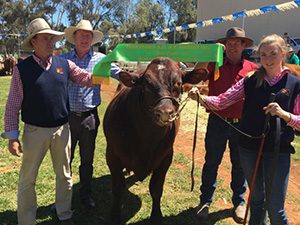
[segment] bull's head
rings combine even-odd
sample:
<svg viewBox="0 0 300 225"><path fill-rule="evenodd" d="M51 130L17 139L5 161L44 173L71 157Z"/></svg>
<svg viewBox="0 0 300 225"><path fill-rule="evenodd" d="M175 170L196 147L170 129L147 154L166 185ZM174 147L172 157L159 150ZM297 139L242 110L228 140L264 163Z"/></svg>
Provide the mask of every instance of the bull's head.
<svg viewBox="0 0 300 225"><path fill-rule="evenodd" d="M140 75L126 72L120 72L119 75L121 82L128 87L140 89L141 98L143 106L148 110L146 110L154 120L155 123L160 126L167 126L177 117L182 90L182 85L185 83L195 84L200 82L203 78L207 76L207 70L202 68L195 69L192 71L184 73L180 68L178 63L168 58L156 58L149 64L144 72Z"/></svg>

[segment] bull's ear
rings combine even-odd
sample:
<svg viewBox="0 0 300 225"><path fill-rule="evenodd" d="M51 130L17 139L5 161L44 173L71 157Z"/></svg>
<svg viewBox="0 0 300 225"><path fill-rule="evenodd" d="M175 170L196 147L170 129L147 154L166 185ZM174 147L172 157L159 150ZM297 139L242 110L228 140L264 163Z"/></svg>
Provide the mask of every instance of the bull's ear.
<svg viewBox="0 0 300 225"><path fill-rule="evenodd" d="M206 68L195 68L195 69L191 71L186 73L183 78L183 83L197 84L198 83L203 80L206 80L208 76L209 72Z"/></svg>
<svg viewBox="0 0 300 225"><path fill-rule="evenodd" d="M118 75L120 80L124 85L128 87L132 87L138 79L139 77L139 75L134 73L130 73L123 71L121 71Z"/></svg>

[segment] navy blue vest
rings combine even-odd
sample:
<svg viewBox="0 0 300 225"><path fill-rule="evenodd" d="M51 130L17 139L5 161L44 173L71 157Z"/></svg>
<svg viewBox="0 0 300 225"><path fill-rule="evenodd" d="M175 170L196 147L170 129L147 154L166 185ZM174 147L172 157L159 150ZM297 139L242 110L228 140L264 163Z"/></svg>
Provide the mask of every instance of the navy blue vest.
<svg viewBox="0 0 300 225"><path fill-rule="evenodd" d="M272 93L276 94L275 102L279 104L281 108L288 112L292 112L297 95L300 93L300 79L290 73L286 75L277 83L273 86L270 86L265 80L259 88L255 87L257 80L256 73L250 77L246 77L244 85L245 89L245 102L240 126L241 130L253 136L258 136L262 134L266 116L262 108L269 103L270 94ZM280 142L280 152L285 153L294 153L295 151L291 143L294 138L294 132L292 128L286 125L285 121L281 119ZM263 151L267 152L274 151L274 145L276 129L276 121L275 117L270 117L270 128L266 136ZM249 138L241 134L239 140L239 144L246 149L253 149L258 151L261 139L255 139Z"/></svg>
<svg viewBox="0 0 300 225"><path fill-rule="evenodd" d="M23 86L23 96L24 96L21 109L21 113L22 121L29 124L44 127L56 127L65 124L68 120L69 110L68 91L69 66L66 59L55 57L52 58L52 64L49 71L45 71L31 56L20 62L17 66L19 70L21 79Z"/></svg>

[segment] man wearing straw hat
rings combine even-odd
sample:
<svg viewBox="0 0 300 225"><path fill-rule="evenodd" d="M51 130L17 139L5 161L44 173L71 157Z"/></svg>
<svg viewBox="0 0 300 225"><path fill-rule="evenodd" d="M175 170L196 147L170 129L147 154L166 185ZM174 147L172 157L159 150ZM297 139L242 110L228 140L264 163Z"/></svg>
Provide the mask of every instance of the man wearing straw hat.
<svg viewBox="0 0 300 225"><path fill-rule="evenodd" d="M92 87L85 87L70 81L69 90L69 99L71 112L69 117L69 121L71 134L71 158L70 167L74 158L75 149L78 141L79 146L80 158L79 177L80 175L80 190L79 188L81 202L87 209L94 208L96 204L91 195L91 187L93 172L93 163L96 137L100 122L97 109L101 102L100 91L100 85L96 85ZM65 36L67 41L75 46L75 49L61 56L70 60L80 67L90 72L92 72L94 66L106 56L101 53L93 51L91 46L101 41L103 36L102 32L93 29L90 21L82 19L76 26L71 26L65 29ZM112 67L112 73L119 72L117 67Z"/></svg>
<svg viewBox="0 0 300 225"><path fill-rule="evenodd" d="M231 173L231 181L230 185L233 192L232 201L234 206L233 215L234 220L238 223L243 223L245 214L245 204L244 195L246 191L246 184L245 179L239 159L238 144L238 133L231 126L238 127L242 112L243 102L241 101L222 111L217 111L218 117L215 113L210 113L208 121L205 139L205 146L206 150L205 157L205 162L202 171L202 183L200 188L201 192L200 199L200 203L196 209L196 214L199 219L207 219L210 205L212 202L213 194L216 188L218 169L221 162L228 142L230 153L230 158L232 166ZM220 69L220 77L216 80L214 74L215 63L209 63L207 68L210 76L206 79L209 80L209 91L208 95L217 95L225 91L239 80L246 76L248 72L255 70L258 67L253 63L242 58L242 53L243 49L252 46L253 40L245 36L245 32L242 28L236 27L232 27L226 32L226 37L217 41L225 45L225 55L223 65Z"/></svg>
<svg viewBox="0 0 300 225"><path fill-rule="evenodd" d="M23 151L22 164L20 171L18 190L18 202L17 207L18 225L32 225L36 224L36 218L37 204L35 188L36 179L40 165L49 148L56 177L56 190L55 205L58 218L63 225L73 225L72 218L71 202L72 198L72 179L69 165L71 152L70 151L71 144L69 127L68 122L69 110L68 87L68 80L70 79L83 85L92 85L92 77L90 73L78 67L71 61L52 55L53 50L57 41L63 38L64 33L52 30L46 21L40 17L30 22L28 29L28 36L22 44L22 48L28 50L33 50L33 54L25 59L14 67L10 90L7 102L5 114L5 132L0 136L9 139L9 150L13 155L20 156ZM21 110L21 118L24 123L23 139L23 147L19 140L19 113Z"/></svg>

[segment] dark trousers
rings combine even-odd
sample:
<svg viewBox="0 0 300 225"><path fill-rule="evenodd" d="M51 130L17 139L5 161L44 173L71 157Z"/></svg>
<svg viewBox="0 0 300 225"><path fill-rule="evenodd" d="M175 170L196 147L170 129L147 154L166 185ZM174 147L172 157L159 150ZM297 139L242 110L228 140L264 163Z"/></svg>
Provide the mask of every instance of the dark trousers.
<svg viewBox="0 0 300 225"><path fill-rule="evenodd" d="M267 211L270 219L270 223L276 225L287 225L289 224L285 209L285 202L287 190L290 171L290 153L280 153L278 159L277 169L272 185L269 203L267 207ZM261 160L258 169L251 200L250 205L250 218L249 225L254 225L259 224L262 215L264 203L268 190L269 192L270 179L272 172L272 165L274 158L274 152L263 152L261 156ZM252 181L252 177L257 157L257 149L247 149L240 147L239 150L243 169L249 186L251 185ZM266 225L266 217L263 224Z"/></svg>
<svg viewBox="0 0 300 225"><path fill-rule="evenodd" d="M71 135L71 156L70 167L74 158L75 149L78 142L79 145L80 161L79 173L80 179L80 195L81 199L88 198L91 194L91 184L93 173L93 163L95 146L95 142L100 122L98 115L97 108L94 108L93 110L86 112L81 113L73 112L70 113L69 120Z"/></svg>
<svg viewBox="0 0 300 225"><path fill-rule="evenodd" d="M230 158L232 166L231 173L231 188L233 192L232 201L235 207L244 202L244 195L246 191L246 183L243 171L240 162L238 147L238 132L222 120L216 116L211 113L208 120L205 142L206 153L205 156L205 162L203 166L202 173L202 183L200 188L201 192L200 201L202 205L206 203L210 204L212 201L213 194L216 188L218 168L221 163L224 153L226 149L227 141L229 146L230 152ZM234 123L233 126L238 126L240 123Z"/></svg>

